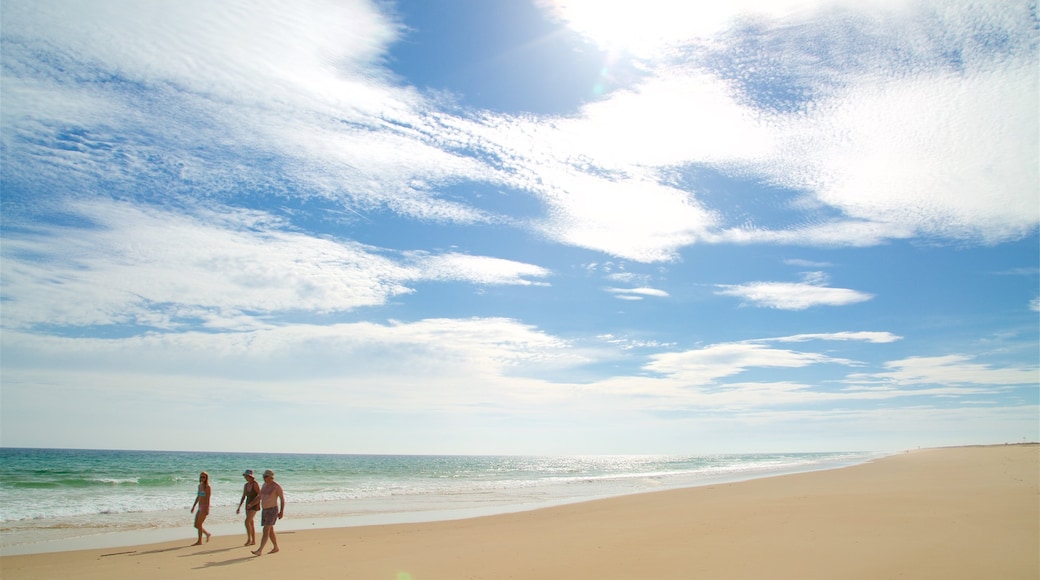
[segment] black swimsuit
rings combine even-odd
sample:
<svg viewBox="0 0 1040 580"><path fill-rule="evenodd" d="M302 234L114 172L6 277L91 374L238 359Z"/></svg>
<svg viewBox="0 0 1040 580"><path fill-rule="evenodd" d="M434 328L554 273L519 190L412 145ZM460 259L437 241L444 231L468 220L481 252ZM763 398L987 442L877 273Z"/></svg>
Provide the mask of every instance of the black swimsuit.
<svg viewBox="0 0 1040 580"><path fill-rule="evenodd" d="M254 499L258 496L258 492L256 490L259 485L255 482L251 482L246 485L246 496L245 505L247 510L258 510L260 506L253 507L251 508L250 506Z"/></svg>

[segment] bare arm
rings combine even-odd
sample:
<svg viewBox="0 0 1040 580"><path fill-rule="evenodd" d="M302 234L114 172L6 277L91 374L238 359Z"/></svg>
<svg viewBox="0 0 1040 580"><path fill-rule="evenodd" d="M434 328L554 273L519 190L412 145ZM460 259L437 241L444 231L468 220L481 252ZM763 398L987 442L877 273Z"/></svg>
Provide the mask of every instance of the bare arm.
<svg viewBox="0 0 1040 580"><path fill-rule="evenodd" d="M280 502L280 509L278 515L279 520L284 516L285 502L284 493L282 488L279 484L277 491L277 497Z"/></svg>

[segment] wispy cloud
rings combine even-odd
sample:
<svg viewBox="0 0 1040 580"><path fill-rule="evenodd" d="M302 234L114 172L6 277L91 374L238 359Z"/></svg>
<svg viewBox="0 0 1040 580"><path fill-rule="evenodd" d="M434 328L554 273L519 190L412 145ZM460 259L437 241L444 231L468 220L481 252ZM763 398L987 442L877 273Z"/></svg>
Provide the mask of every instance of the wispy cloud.
<svg viewBox="0 0 1040 580"><path fill-rule="evenodd" d="M847 331L845 332L809 334L801 334L769 339L760 339L760 341L791 342L802 342L818 340L831 341L861 341L878 344L895 342L903 338L888 332L864 331L859 331L855 332Z"/></svg>
<svg viewBox="0 0 1040 580"><path fill-rule="evenodd" d="M693 384L708 384L720 378L738 374L750 368L761 367L775 367L798 368L816 364L828 363L849 364L850 361L830 357L823 354L771 348L762 344L744 343L727 343L682 352L664 353L651 356L651 361L645 365L646 370L665 375L674 379Z"/></svg>
<svg viewBox="0 0 1040 580"><path fill-rule="evenodd" d="M632 53L641 58L659 58L675 48L696 39L713 36L744 19L779 19L830 3L817 0L780 0L766 3L753 0L739 0L722 4L678 4L664 0L649 0L636 5L622 2L607 4L593 0L540 0L550 14L608 49ZM866 2L868 6L878 2Z"/></svg>
<svg viewBox="0 0 1040 580"><path fill-rule="evenodd" d="M401 27L373 4L313 1L291 6L185 3L158 11L152 6L99 1L78 9L59 2L7 3L4 21L4 140L10 162L6 177L18 181L20 161L46 155L54 183L74 183L73 174L133 189L144 180L161 185L173 171L192 184L173 186L186 196L252 189L333 199L361 211L383 208L417 220L468 223L503 219L438 191L438 185L478 181L513 188L542 202L545 214L522 224L557 242L642 262L675 261L680 249L697 242L795 243L817 245L869 245L916 235L991 243L1023 236L1040 224L1035 198L1037 171L1036 41L1027 5L959 3L929 13L875 2L835 10L818 1L765 10L760 5L722 10L663 2L639 13L670 38L671 51L643 61L644 77L565 118L517 116L489 112L453 114L438 98L398 84L384 66L385 49L402 35ZM841 217L783 228L742 228L726 222L690 188L676 188L669 178L676 168L709 165L734 176L753 174L800 191ZM809 100L794 115L753 94L753 78L736 87L718 53L742 54L745 43L776 45L788 57L781 63L760 63L763 71L777 69ZM588 32L615 21L619 35L632 26L617 4L563 17ZM689 27L698 21L719 35L708 42ZM722 30L750 10L756 25ZM1001 44L978 38L976 20ZM30 143L21 135L51 135ZM161 18L163 27L140 26ZM876 19L855 17L867 9ZM855 50L845 40L856 33ZM677 60L676 45L688 59Z"/></svg>
<svg viewBox="0 0 1040 580"><path fill-rule="evenodd" d="M657 376L616 377L596 383L596 389L626 398L646 409L709 409L722 411L728 409L777 409L814 403L853 404L911 398L976 400L980 397L1001 395L1016 386L1032 384L1039 380L1037 368L968 363L969 357L960 356L932 357L915 357L882 363L883 370L875 373L849 373L842 368L864 366L864 363L815 352L772 348L763 343L784 339L757 339L738 343L723 343L692 350L651 355L644 368ZM829 373L824 381L761 381L741 380L742 374L761 369L800 369L837 364L837 373ZM889 338L861 336L857 340L885 343ZM838 333L833 340L850 340L848 336ZM795 336L795 343L810 339Z"/></svg>
<svg viewBox="0 0 1040 580"><path fill-rule="evenodd" d="M607 288L606 291L615 295L617 298L627 300L640 300L646 297L657 297L661 298L669 296L668 292L658 289L643 287L641 288Z"/></svg>
<svg viewBox="0 0 1040 580"><path fill-rule="evenodd" d="M785 310L802 310L817 306L843 306L871 300L874 295L849 289L828 287L824 285L827 281L827 276L821 272L805 274L806 281L801 283L769 282L754 282L737 285L719 285L716 294L742 298L746 304Z"/></svg>
<svg viewBox="0 0 1040 580"><path fill-rule="evenodd" d="M723 167L738 166L809 194L817 202L839 211L843 218L784 229L735 229L719 224L705 235L707 240L798 243L821 245L868 245L918 235L993 242L1021 237L1036 228L1040 215L1035 203L1038 146L1035 131L1022 129L1037 125L1036 41L1027 4L984 5L959 2L930 11L886 3L843 4L841 11L826 3L799 3L799 9L758 14L753 26L735 27L716 41L722 43L719 52L739 55L745 76L732 79L747 92L736 99L731 91L705 92L713 80L696 67L660 66L636 94L622 93L585 109L590 121L602 110L625 108L642 126L634 134L657 132L666 118L670 131L692 141L668 151L688 153L686 158L643 162L650 164L708 163ZM787 79L791 93L802 100L782 105L756 92L756 72L747 73L749 64L759 61L762 70ZM569 15L579 30L604 26L610 16ZM640 16L687 20L661 6ZM994 43L963 22L974 21L1006 42ZM698 55L697 39L671 39ZM699 135L713 135L711 153L700 149ZM731 25L740 10L735 8L716 14ZM728 147L730 136L743 143L754 142L756 147ZM683 107L673 106L662 96L664 86ZM628 158L645 158L656 149L651 145ZM695 89L684 87L684 81L698 77ZM713 72L726 76L725 59ZM869 11L873 19L857 18L858 10ZM748 45L775 49L745 52ZM751 104L777 108L767 114ZM851 30L858 42L847 42Z"/></svg>
<svg viewBox="0 0 1040 580"><path fill-rule="evenodd" d="M833 264L825 262L817 262L801 259L787 259L783 262L788 265L810 268L823 268L832 267Z"/></svg>
<svg viewBox="0 0 1040 580"><path fill-rule="evenodd" d="M964 355L947 355L934 357L912 357L886 363L887 371L869 374L857 374L848 376L849 382L861 382L865 384L879 383L883 386L901 387L923 385L963 385L970 384L990 386L1008 386L1040 383L1040 371L1036 368L996 368L992 365L968 362L975 357Z"/></svg>
<svg viewBox="0 0 1040 580"><path fill-rule="evenodd" d="M1040 275L1040 268L1036 267L1021 267L1017 268L1013 268L1008 270L996 272L998 275L1021 276L1035 276Z"/></svg>
<svg viewBox="0 0 1040 580"><path fill-rule="evenodd" d="M170 329L197 324L225 326L229 319L294 312L329 313L379 305L394 296L413 292L406 284L415 281L458 281L484 285L538 285L549 273L545 268L503 259L459 254L401 254L353 242L304 235L264 211L200 208L188 213L126 203L94 201L68 205L65 211L91 225L71 226L42 226L3 245L3 290L10 306L5 311L4 323L7 328L40 325L136 325Z"/></svg>
<svg viewBox="0 0 1040 580"><path fill-rule="evenodd" d="M365 2L331 3L318 0L287 5L208 4L193 2L156 6L101 1L81 9L58 2L13 3L4 7L4 138L14 158L44 156L58 162L36 166L35 183L68 183L70 175L82 178L80 188L102 181L120 193L154 190L187 196L226 197L252 191L340 200L358 209L386 208L421 220L486 221L489 217L469 206L438 197L430 186L454 180L480 179L481 164L454 151L455 141L430 113L434 107L412 89L396 85L381 62L387 45L398 37L399 27L374 5ZM22 140L23 134L50 135L50 139ZM20 176L16 165L5 169L10 177ZM205 26L198 25L199 14L205 14Z"/></svg>
<svg viewBox="0 0 1040 580"><path fill-rule="evenodd" d="M332 402L370 408L415 410L489 404L507 406L519 398L538 396L548 399L557 395L534 380L519 377L587 363L587 355L563 340L511 319L474 318L461 320L429 319L411 323L351 323L324 325L289 324L233 333L151 333L127 338L83 339L14 332L4 332L5 378L18 384L31 377L46 384L67 382L70 373L81 377L77 384L126 397L140 390L140 377L148 376L149 394L166 398L194 397L215 386L233 393L246 387L257 399L316 404ZM350 376L350 388L344 388L343 377Z"/></svg>
<svg viewBox="0 0 1040 580"><path fill-rule="evenodd" d="M674 347L674 343L664 343L653 340L643 340L617 336L610 334L605 334L597 337L598 339L626 350L638 348L645 348L664 349Z"/></svg>

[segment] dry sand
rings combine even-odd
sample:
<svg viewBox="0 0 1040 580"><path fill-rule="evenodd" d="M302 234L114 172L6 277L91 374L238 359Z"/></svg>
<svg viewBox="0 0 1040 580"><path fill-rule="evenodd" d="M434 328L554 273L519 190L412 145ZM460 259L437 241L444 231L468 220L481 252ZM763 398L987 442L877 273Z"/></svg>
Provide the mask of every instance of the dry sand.
<svg viewBox="0 0 1040 580"><path fill-rule="evenodd" d="M1040 447L1036 444L933 449L891 456L871 463L842 469L608 499L518 513L444 522L282 532L279 553L254 558L242 545L245 536L215 537L204 546L190 547L186 541L145 546L0 557L0 575L6 580L37 578L126 579L240 578L433 580L438 579L770 579L799 578L1029 579L1040 579Z"/></svg>

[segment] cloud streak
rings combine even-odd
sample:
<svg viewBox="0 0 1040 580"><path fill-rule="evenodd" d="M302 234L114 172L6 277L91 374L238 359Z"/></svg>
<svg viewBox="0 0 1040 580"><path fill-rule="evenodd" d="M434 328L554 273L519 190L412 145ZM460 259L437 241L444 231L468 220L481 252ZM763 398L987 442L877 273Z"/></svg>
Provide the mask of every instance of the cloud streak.
<svg viewBox="0 0 1040 580"><path fill-rule="evenodd" d="M65 208L90 225L39 227L34 232L4 244L3 283L9 306L3 323L9 328L47 326L133 325L174 330L200 323L215 328L238 324L247 316L257 316L258 322L271 315L295 312L331 313L384 304L391 297L414 292L407 284L418 281L459 281L485 285L534 285L550 273L544 268L503 259L459 254L396 255L354 242L313 237L291 230L280 219L260 211L199 209L190 214L125 203L84 202Z"/></svg>
<svg viewBox="0 0 1040 580"><path fill-rule="evenodd" d="M970 384L991 386L1034 385L1040 382L1040 372L1037 368L999 369L991 365L968 362L975 358L967 355L946 355L935 357L914 357L886 363L887 371L871 374L850 376L850 381L878 382L895 387L911 387L921 385L961 385Z"/></svg>
<svg viewBox="0 0 1040 580"><path fill-rule="evenodd" d="M844 332L809 334L802 334L770 339L762 339L762 341L789 342L803 342L816 340L837 341L862 341L877 344L891 343L902 339L903 338L888 332L866 331L861 331L857 332Z"/></svg>
<svg viewBox="0 0 1040 580"><path fill-rule="evenodd" d="M730 343L710 346L702 349L673 353L664 353L651 356L651 362L644 366L647 370L665 375L672 379L694 384L709 384L717 379L742 373L749 368L798 368L825 363L850 364L851 361L833 358L822 354L771 348L762 344L746 343Z"/></svg>
<svg viewBox="0 0 1040 580"><path fill-rule="evenodd" d="M870 300L874 295L849 289L828 287L816 283L753 282L739 285L719 285L718 295L739 297L748 305L786 310L803 310L818 306L845 306Z"/></svg>

